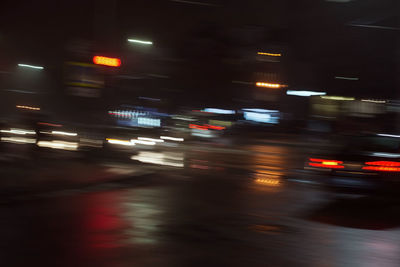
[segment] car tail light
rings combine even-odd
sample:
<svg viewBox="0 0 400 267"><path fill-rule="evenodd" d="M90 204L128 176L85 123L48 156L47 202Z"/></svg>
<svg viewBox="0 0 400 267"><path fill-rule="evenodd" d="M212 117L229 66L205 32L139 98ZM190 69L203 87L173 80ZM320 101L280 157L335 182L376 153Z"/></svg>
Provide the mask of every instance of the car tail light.
<svg viewBox="0 0 400 267"><path fill-rule="evenodd" d="M310 158L309 161L310 159L309 165L315 167L325 168L336 169L340 169L344 168L342 161L326 159Z"/></svg>
<svg viewBox="0 0 400 267"><path fill-rule="evenodd" d="M226 127L213 125L204 125L209 129L218 130L222 130L226 129Z"/></svg>
<svg viewBox="0 0 400 267"><path fill-rule="evenodd" d="M190 124L189 127L190 128L192 129L205 130L205 131L208 130L208 127L200 125L192 124Z"/></svg>
<svg viewBox="0 0 400 267"><path fill-rule="evenodd" d="M374 161L372 162L367 162L364 164L369 165L379 166L392 167L400 167L400 162L386 161Z"/></svg>
<svg viewBox="0 0 400 267"><path fill-rule="evenodd" d="M400 172L400 162L386 161L375 161L371 162L365 162L366 165L371 165L363 167L363 170L381 171L388 172Z"/></svg>
<svg viewBox="0 0 400 267"><path fill-rule="evenodd" d="M207 125L201 125L191 124L190 123L189 128L193 129L206 130L212 129L213 130L223 130L227 128L222 126L211 125L205 124Z"/></svg>

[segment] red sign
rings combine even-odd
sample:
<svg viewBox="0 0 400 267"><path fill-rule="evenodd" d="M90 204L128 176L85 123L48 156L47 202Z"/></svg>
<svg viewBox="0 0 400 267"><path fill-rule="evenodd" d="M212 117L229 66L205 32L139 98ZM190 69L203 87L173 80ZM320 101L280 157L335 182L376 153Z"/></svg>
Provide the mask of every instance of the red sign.
<svg viewBox="0 0 400 267"><path fill-rule="evenodd" d="M93 59L94 64L108 66L115 67L119 67L121 64L121 60L118 58L112 58L101 56L94 56Z"/></svg>

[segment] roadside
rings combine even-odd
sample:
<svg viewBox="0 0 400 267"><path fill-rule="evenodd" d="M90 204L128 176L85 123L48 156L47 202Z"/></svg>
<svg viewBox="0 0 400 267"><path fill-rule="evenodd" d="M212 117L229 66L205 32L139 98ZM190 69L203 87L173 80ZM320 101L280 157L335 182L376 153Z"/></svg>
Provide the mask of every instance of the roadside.
<svg viewBox="0 0 400 267"><path fill-rule="evenodd" d="M152 171L149 167L142 164L136 164L133 162L130 164L116 163L112 164L98 163L89 163L77 160L44 160L36 161L35 164L24 162L0 163L1 170L0 171L0 196L7 197L11 197L22 194L27 195L69 189L81 188L99 184L115 182L152 173Z"/></svg>

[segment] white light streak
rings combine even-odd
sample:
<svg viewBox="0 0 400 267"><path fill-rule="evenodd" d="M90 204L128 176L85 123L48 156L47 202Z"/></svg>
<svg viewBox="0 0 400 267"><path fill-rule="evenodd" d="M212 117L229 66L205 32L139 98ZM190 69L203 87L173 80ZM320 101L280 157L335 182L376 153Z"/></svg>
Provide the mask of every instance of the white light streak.
<svg viewBox="0 0 400 267"><path fill-rule="evenodd" d="M18 66L23 67L37 69L41 69L41 70L45 68L41 66L30 65L28 64L18 64Z"/></svg>
<svg viewBox="0 0 400 267"><path fill-rule="evenodd" d="M131 142L135 144L148 145L152 145L150 146L156 145L156 142L152 141L138 140L132 139Z"/></svg>
<svg viewBox="0 0 400 267"><path fill-rule="evenodd" d="M216 108L207 108L203 109L204 112L208 112L218 114L233 114L237 113L233 110L229 110Z"/></svg>
<svg viewBox="0 0 400 267"><path fill-rule="evenodd" d="M211 131L195 131L195 130L194 128L191 134L193 136L208 138L211 138L216 136L212 134Z"/></svg>
<svg viewBox="0 0 400 267"><path fill-rule="evenodd" d="M180 138L165 136L160 136L161 139L175 141L179 142L183 142L184 140L184 138Z"/></svg>
<svg viewBox="0 0 400 267"><path fill-rule="evenodd" d="M4 142L14 143L21 144L21 143L28 144L32 144L36 143L36 139L31 138L17 137L1 137L1 141Z"/></svg>
<svg viewBox="0 0 400 267"><path fill-rule="evenodd" d="M48 148L57 149L68 150L73 151L77 150L78 146L78 143L74 142L56 141L40 141L36 144L40 147L44 147Z"/></svg>
<svg viewBox="0 0 400 267"><path fill-rule="evenodd" d="M396 153L386 153L378 152L374 152L370 155L380 157L395 158L400 158L400 154Z"/></svg>
<svg viewBox="0 0 400 267"><path fill-rule="evenodd" d="M146 41L134 39L128 39L128 42L135 43L137 43L147 45L151 45L154 43L151 41Z"/></svg>
<svg viewBox="0 0 400 267"><path fill-rule="evenodd" d="M7 133L21 135L32 135L36 134L35 131L31 130L19 129L13 129L9 130L1 130L2 133Z"/></svg>
<svg viewBox="0 0 400 267"><path fill-rule="evenodd" d="M385 100L381 100L367 99L363 99L360 101L364 102L368 102L372 103L383 104L387 102Z"/></svg>
<svg viewBox="0 0 400 267"><path fill-rule="evenodd" d="M58 135L71 136L76 136L79 134L70 132L58 131L52 131L53 136L54 135Z"/></svg>
<svg viewBox="0 0 400 267"><path fill-rule="evenodd" d="M131 157L132 160L137 160L144 163L148 163L167 166L176 167L180 167L180 168L184 167L183 159L182 153L178 153L175 156L176 152L172 154L170 153L148 152L142 151L138 153L140 154Z"/></svg>
<svg viewBox="0 0 400 267"><path fill-rule="evenodd" d="M321 98L331 100L346 101L352 101L356 99L354 97L350 97L336 96L320 96Z"/></svg>
<svg viewBox="0 0 400 267"><path fill-rule="evenodd" d="M387 137L389 137L400 138L400 135L385 134L378 134L378 136Z"/></svg>
<svg viewBox="0 0 400 267"><path fill-rule="evenodd" d="M139 137L136 139L143 141L147 141L159 143L165 142L163 141L165 140L152 138L143 137Z"/></svg>
<svg viewBox="0 0 400 267"><path fill-rule="evenodd" d="M106 139L108 143L113 144L128 146L135 146L135 143L132 142L127 140L111 139Z"/></svg>
<svg viewBox="0 0 400 267"><path fill-rule="evenodd" d="M286 94L289 95L299 96L306 97L314 96L319 95L326 95L326 92L307 91L301 91L291 90L287 90Z"/></svg>
<svg viewBox="0 0 400 267"><path fill-rule="evenodd" d="M400 29L400 28L394 27L383 26L375 25L371 25L355 24L349 24L350 26L357 27L361 27L377 29L388 30L392 30L399 31Z"/></svg>

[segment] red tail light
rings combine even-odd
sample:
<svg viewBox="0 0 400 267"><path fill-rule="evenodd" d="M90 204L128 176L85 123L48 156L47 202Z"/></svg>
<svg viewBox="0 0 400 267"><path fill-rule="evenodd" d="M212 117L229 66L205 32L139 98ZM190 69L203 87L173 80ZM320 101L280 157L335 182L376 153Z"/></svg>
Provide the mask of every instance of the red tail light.
<svg viewBox="0 0 400 267"><path fill-rule="evenodd" d="M383 166L388 167L395 167L400 166L400 162L386 161L374 161L372 162L365 162L366 165Z"/></svg>
<svg viewBox="0 0 400 267"><path fill-rule="evenodd" d="M362 168L365 170L379 171L392 172L400 172L400 162L386 161L374 161L372 162L365 162L366 165L373 165L371 166L366 166Z"/></svg>
<svg viewBox="0 0 400 267"><path fill-rule="evenodd" d="M315 167L327 168L334 169L340 169L344 168L342 161L325 159L309 158L310 162L309 165Z"/></svg>
<svg viewBox="0 0 400 267"><path fill-rule="evenodd" d="M193 129L206 130L212 129L215 130L222 130L226 128L227 127L212 125L205 124L207 125L201 125L191 124L190 123L189 128Z"/></svg>
<svg viewBox="0 0 400 267"><path fill-rule="evenodd" d="M367 166L362 168L365 170L379 171L392 172L400 172L400 168L394 167L388 167L372 166Z"/></svg>
<svg viewBox="0 0 400 267"><path fill-rule="evenodd" d="M192 124L191 125L190 123L189 128L193 129L204 130L208 130L208 127L200 125Z"/></svg>
<svg viewBox="0 0 400 267"><path fill-rule="evenodd" d="M222 130L223 130L227 127L212 125L206 125L205 126L209 128L207 129Z"/></svg>

